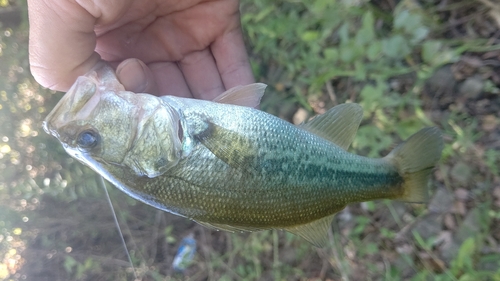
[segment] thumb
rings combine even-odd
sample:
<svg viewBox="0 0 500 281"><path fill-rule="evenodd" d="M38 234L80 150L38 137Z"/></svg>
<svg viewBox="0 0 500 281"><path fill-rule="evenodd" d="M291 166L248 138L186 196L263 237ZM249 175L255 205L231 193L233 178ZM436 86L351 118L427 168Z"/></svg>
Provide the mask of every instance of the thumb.
<svg viewBox="0 0 500 281"><path fill-rule="evenodd" d="M147 93L157 95L159 91L152 72L146 64L138 59L132 58L126 60L119 64L116 70L116 74L119 80L125 88L126 90L131 91L137 93Z"/></svg>

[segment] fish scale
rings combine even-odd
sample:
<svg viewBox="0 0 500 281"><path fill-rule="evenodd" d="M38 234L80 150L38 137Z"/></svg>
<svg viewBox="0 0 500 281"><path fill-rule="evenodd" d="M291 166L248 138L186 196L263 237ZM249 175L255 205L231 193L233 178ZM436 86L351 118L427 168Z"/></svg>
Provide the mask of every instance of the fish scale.
<svg viewBox="0 0 500 281"><path fill-rule="evenodd" d="M334 215L350 203L386 198L414 202L424 202L427 198L427 183L432 169L440 158L444 141L438 128L424 128L398 146L385 158L373 159L346 152L363 117L361 106L354 104L341 104L307 122L297 126L251 107L257 105L266 86L260 83L235 87L223 93L212 102L170 96L158 97L127 92L116 78L112 69L105 65L98 69L80 77L47 117L43 128L58 139L69 154L98 173L128 195L154 207L186 217L208 227L231 231L254 231L268 229L282 229L301 236L316 246L325 246L329 240L327 234Z"/></svg>

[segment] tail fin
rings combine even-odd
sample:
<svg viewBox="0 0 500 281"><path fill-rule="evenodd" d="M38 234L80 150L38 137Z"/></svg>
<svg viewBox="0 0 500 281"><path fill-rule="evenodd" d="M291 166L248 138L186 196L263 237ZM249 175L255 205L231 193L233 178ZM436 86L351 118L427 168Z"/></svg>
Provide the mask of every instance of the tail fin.
<svg viewBox="0 0 500 281"><path fill-rule="evenodd" d="M394 164L397 168L404 180L403 187L404 191L402 196L397 199L410 202L423 202L427 201L427 187L429 176L433 168L440 159L442 150L444 145L441 131L438 128L432 127L430 128L425 128L416 133L395 148L390 154L386 156L386 159Z"/></svg>

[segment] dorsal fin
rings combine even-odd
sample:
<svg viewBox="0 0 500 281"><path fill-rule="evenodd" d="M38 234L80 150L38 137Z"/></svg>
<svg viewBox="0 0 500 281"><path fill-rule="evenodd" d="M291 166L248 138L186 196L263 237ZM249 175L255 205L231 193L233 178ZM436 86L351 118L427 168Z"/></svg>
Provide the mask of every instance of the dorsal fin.
<svg viewBox="0 0 500 281"><path fill-rule="evenodd" d="M215 102L227 104L233 104L242 106L253 107L258 107L267 85L262 83L255 83L247 85L234 87L226 91L212 100Z"/></svg>
<svg viewBox="0 0 500 281"><path fill-rule="evenodd" d="M303 238L312 244L317 247L323 247L327 245L329 240L328 237L328 231L331 227L331 224L335 215L331 215L326 217L325 217L307 224L284 228L287 231L299 236Z"/></svg>
<svg viewBox="0 0 500 281"><path fill-rule="evenodd" d="M326 112L299 126L300 127L325 139L333 143L346 150L347 150L354 139L356 133L363 116L363 110L358 104L352 103L347 103L345 104L337 105Z"/></svg>

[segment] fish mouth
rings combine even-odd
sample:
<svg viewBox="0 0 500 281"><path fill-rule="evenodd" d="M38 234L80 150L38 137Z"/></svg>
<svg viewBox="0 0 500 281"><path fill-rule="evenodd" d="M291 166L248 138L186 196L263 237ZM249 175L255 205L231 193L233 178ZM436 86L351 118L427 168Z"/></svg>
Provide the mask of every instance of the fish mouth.
<svg viewBox="0 0 500 281"><path fill-rule="evenodd" d="M49 134L59 139L59 134L57 130L72 121L84 119L89 116L100 100L100 93L110 89L119 91L125 88L120 84L112 68L101 60L93 69L83 76L78 77L76 81L65 95L61 99L50 113L48 114L43 123L43 129Z"/></svg>
<svg viewBox="0 0 500 281"><path fill-rule="evenodd" d="M48 114L43 123L44 130L49 134L59 138L59 134L57 130L65 125L70 121L75 120L75 116L82 108L86 106L88 101L93 97L97 90L97 86L95 82L84 76L80 76L70 89L60 100L51 112Z"/></svg>

